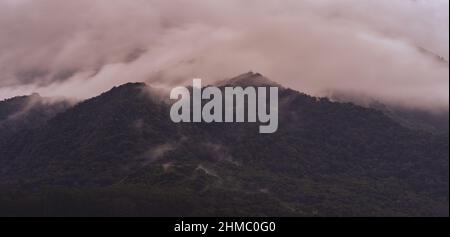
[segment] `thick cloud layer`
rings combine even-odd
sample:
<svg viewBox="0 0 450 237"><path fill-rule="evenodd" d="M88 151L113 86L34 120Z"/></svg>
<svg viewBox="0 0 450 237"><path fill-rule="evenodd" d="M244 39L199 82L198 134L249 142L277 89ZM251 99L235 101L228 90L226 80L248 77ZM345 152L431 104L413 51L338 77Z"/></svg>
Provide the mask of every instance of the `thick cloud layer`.
<svg viewBox="0 0 450 237"><path fill-rule="evenodd" d="M195 76L211 81L227 78L250 70L257 71L282 84L315 95L323 96L335 92L356 94L404 105L448 110L449 94L448 65L449 49L448 0L269 0L265 1L253 0L86 0L69 1L51 0L0 0L0 98L35 92L48 96L64 96L82 98L93 96L116 85L131 81L143 81L171 86L188 82Z"/></svg>

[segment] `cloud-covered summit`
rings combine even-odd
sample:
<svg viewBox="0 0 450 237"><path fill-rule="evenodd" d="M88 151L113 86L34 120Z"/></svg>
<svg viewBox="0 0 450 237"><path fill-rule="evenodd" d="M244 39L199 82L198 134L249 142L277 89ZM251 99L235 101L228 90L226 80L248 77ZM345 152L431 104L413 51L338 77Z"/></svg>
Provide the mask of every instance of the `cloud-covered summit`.
<svg viewBox="0 0 450 237"><path fill-rule="evenodd" d="M270 1L245 0L210 1L204 0L138 0L134 1L116 0L87 0L69 1L47 0L0 0L0 99L37 92L45 96L64 96L82 98L93 96L116 85L131 81L140 81L171 86L188 82L194 77L200 77L208 81L223 80L250 70L260 72L277 83L315 95L324 96L332 92L362 94L387 102L417 107L448 109L449 96L448 45L449 15L448 0L378 0L302 0Z"/></svg>

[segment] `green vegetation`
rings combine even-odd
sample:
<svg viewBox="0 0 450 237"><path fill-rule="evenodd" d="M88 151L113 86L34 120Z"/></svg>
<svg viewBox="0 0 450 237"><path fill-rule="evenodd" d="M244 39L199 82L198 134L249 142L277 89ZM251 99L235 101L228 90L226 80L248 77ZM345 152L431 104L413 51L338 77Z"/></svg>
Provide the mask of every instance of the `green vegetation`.
<svg viewBox="0 0 450 237"><path fill-rule="evenodd" d="M449 163L448 134L435 134L410 129L399 124L381 112L345 103L333 103L326 99L318 99L287 89L280 90L280 126L277 134L259 135L257 124L175 124L170 121L169 112L170 106L161 101L154 92L143 92L148 89L142 84L127 84L79 104L59 114L42 124L7 135L1 134L0 145L0 215L17 216L276 216L448 216L449 208Z"/></svg>

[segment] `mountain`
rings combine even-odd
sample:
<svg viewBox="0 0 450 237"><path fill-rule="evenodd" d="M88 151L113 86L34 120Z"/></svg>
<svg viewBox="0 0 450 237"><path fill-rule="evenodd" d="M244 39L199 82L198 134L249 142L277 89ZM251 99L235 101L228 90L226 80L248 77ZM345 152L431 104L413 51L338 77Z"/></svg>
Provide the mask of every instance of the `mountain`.
<svg viewBox="0 0 450 237"><path fill-rule="evenodd" d="M448 134L435 134L405 127L379 110L361 107L350 103L337 103L324 98L316 98L280 86L279 129L275 134L258 134L258 124L243 123L221 124L194 123L176 124L169 119L170 105L159 91L141 83L129 83L112 89L94 98L87 100L56 114L41 125L15 133L0 143L0 215L21 216L282 216L448 216L449 178ZM262 85L271 85L261 74L247 73L220 85L247 86L250 82Z"/></svg>
<svg viewBox="0 0 450 237"><path fill-rule="evenodd" d="M449 134L449 116L448 112L440 111L435 112L422 109L406 108L389 106L379 103L371 104L371 108L377 109L381 111L391 118L396 121L400 124L411 129L418 130L426 131L437 134Z"/></svg>
<svg viewBox="0 0 450 237"><path fill-rule="evenodd" d="M28 96L15 97L4 101L0 101L0 131L3 131L0 135L0 141L15 133L23 130L36 128L43 125L48 120L71 106L71 103L63 100L52 100L48 98L44 98L37 94L33 94Z"/></svg>
<svg viewBox="0 0 450 237"><path fill-rule="evenodd" d="M245 73L236 77L218 82L216 86L221 87L228 86L232 86L237 87L235 86L246 87L250 86L263 87L271 86L276 87L281 87L279 88L283 87L277 83L272 81L261 74L250 71L251 72Z"/></svg>
<svg viewBox="0 0 450 237"><path fill-rule="evenodd" d="M449 115L448 111L435 111L418 108L410 108L397 105L387 105L375 99L361 95L355 95L351 93L344 93L334 92L328 96L328 97L334 101L355 103L364 107L375 109L380 111L398 123L410 129L416 130L420 130L437 134L449 134Z"/></svg>

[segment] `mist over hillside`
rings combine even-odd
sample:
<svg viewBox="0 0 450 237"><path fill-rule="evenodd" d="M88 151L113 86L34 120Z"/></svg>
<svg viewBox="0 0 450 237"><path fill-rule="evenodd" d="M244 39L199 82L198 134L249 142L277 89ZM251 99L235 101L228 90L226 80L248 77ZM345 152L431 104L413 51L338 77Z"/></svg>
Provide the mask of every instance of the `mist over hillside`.
<svg viewBox="0 0 450 237"><path fill-rule="evenodd" d="M444 216L448 215L448 133L434 133L426 130L407 127L380 111L347 103L332 102L326 98L316 98L280 86L279 130L275 134L264 135L258 134L258 125L250 123L220 124L196 123L173 123L169 117L170 103L161 99L161 92L144 83L129 83L114 88L98 96L79 103L56 114L45 122L19 131L0 140L0 214L15 216L29 215L44 216ZM254 83L264 86L273 86L272 82L260 74L248 73L220 83L224 85L245 86ZM0 111L5 111L10 101L0 102Z"/></svg>
<svg viewBox="0 0 450 237"><path fill-rule="evenodd" d="M276 216L449 216L449 0L182 0L82 0L72 1L50 0L0 0L0 216ZM278 130L271 134L261 134L259 123L177 123L172 120L170 111L175 102L169 94L172 89L183 85L184 93L199 92L192 82L202 78L202 86L216 86L217 93L226 91L226 87L278 87L278 106L257 103L277 113ZM204 115L193 109L187 115ZM264 93L255 90L255 96Z"/></svg>
<svg viewBox="0 0 450 237"><path fill-rule="evenodd" d="M138 81L169 86L185 84L194 78L201 78L210 82L226 79L248 70L257 71L285 86L316 96L325 96L332 92L362 94L384 103L436 111L448 111L449 91L448 50L449 8L447 0L420 1L402 0L323 0L251 1L231 0L223 1L191 0L147 0L133 1L81 0L69 3L56 0L1 0L0 8L0 99L37 92L45 96L64 96L86 99L117 85L132 81Z"/></svg>

